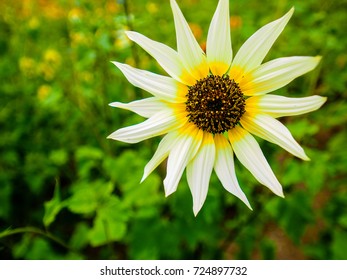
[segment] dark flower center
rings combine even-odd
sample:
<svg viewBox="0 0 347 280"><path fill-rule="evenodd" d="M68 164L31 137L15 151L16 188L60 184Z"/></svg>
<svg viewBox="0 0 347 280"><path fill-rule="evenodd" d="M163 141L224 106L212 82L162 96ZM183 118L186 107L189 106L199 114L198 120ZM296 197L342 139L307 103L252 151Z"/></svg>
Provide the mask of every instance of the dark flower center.
<svg viewBox="0 0 347 280"><path fill-rule="evenodd" d="M186 106L187 116L190 122L194 123L199 129L213 134L222 133L231 129L238 123L245 110L245 100L241 91L237 83L227 75L221 76L210 75L205 78L200 80L194 85L190 87L186 96L187 97Z"/></svg>

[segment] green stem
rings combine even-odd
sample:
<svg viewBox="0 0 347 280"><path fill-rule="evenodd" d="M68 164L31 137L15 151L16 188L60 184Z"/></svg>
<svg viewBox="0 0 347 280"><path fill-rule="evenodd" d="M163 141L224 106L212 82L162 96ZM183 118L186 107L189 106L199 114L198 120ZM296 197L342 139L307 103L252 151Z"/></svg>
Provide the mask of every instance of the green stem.
<svg viewBox="0 0 347 280"><path fill-rule="evenodd" d="M128 2L127 0L124 0L123 3L124 12L126 17L127 25L130 30L134 30L129 9ZM132 54L134 59L135 65L133 66L138 67L139 65L139 58L136 46L137 45L133 44L131 46Z"/></svg>
<svg viewBox="0 0 347 280"><path fill-rule="evenodd" d="M134 30L133 23L131 19L131 15L129 7L128 2L127 0L123 0L123 5L124 11L126 18L126 23L129 29L130 30ZM135 68L139 68L140 64L139 54L138 53L136 44L132 43L131 46L132 58L133 56L134 62L134 66ZM135 96L138 98L144 98L143 94L140 88L136 87L134 87Z"/></svg>
<svg viewBox="0 0 347 280"><path fill-rule="evenodd" d="M0 232L0 239L9 236L17 234L26 233L32 233L36 234L41 235L57 243L65 248L69 250L71 250L71 248L61 240L55 236L50 233L34 227L21 227L23 228L18 228L10 230L6 230L2 232Z"/></svg>

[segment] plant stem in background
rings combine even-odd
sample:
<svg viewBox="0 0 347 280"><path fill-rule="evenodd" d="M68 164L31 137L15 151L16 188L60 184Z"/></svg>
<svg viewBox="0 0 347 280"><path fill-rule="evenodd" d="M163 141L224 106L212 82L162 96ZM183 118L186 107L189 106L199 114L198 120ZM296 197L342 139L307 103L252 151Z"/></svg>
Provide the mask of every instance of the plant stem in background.
<svg viewBox="0 0 347 280"><path fill-rule="evenodd" d="M123 0L122 2L121 0L122 6L123 4L124 11L126 18L127 25L129 28L129 30L134 30L132 22L131 15L129 8L128 2L127 0ZM133 43L132 42L131 47L132 53L134 61L135 67L138 67L139 65L139 56L138 54L136 45Z"/></svg>
<svg viewBox="0 0 347 280"><path fill-rule="evenodd" d="M34 227L32 227L28 226L30 227L25 227L13 229L9 229L4 231L0 233L0 239L3 238L16 234L27 233L37 234L49 239L60 245L65 248L69 250L69 251L73 251L66 243L57 237L50 233Z"/></svg>

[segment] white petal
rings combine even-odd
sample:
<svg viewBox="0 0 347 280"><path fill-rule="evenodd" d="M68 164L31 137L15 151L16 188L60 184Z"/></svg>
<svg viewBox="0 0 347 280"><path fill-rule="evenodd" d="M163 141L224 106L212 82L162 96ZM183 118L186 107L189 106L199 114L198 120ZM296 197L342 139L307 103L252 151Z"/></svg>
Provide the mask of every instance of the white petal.
<svg viewBox="0 0 347 280"><path fill-rule="evenodd" d="M139 33L132 31L127 31L126 33L130 40L134 41L136 43L140 46L147 52L155 59L156 59L160 66L172 77L178 81L187 84L187 81L184 80L184 78L190 78L186 76L182 77L182 73L185 72L183 65L176 51L162 43L154 41ZM187 73L188 76L190 75Z"/></svg>
<svg viewBox="0 0 347 280"><path fill-rule="evenodd" d="M163 134L167 133L179 124L177 121L176 117L171 110L165 110L157 113L150 118L143 122L135 125L119 129L107 137L108 138L128 143L137 143L144 140Z"/></svg>
<svg viewBox="0 0 347 280"><path fill-rule="evenodd" d="M196 216L202 207L205 201L207 195L211 173L212 173L215 157L215 146L212 134L208 133L204 133L203 140L201 144L200 148L197 154L187 166L187 180L192 194L193 200L193 211Z"/></svg>
<svg viewBox="0 0 347 280"><path fill-rule="evenodd" d="M246 73L252 70L256 67L259 66L270 49L275 41L283 30L285 26L291 17L294 11L293 7L288 13L281 18L266 25L260 29L249 38L242 46L236 55L233 61L232 66L237 66L243 69L244 73Z"/></svg>
<svg viewBox="0 0 347 280"><path fill-rule="evenodd" d="M251 115L245 113L241 119L241 123L244 128L251 133L268 141L278 145L289 152L298 157L304 160L309 160L309 159L302 148L295 140L288 129L279 121L270 116L261 114Z"/></svg>
<svg viewBox="0 0 347 280"><path fill-rule="evenodd" d="M229 5L229 0L220 0L210 25L207 38L206 49L207 58L211 72L216 75L222 75L226 73L230 66L232 59L232 52L230 30Z"/></svg>
<svg viewBox="0 0 347 280"><path fill-rule="evenodd" d="M285 116L289 116L298 115L310 112L318 109L326 102L327 98L315 95L314 96L298 98L292 98L276 95L267 94L262 96L256 96L246 99L246 110L251 111L257 113L257 112L264 113L268 114L275 118Z"/></svg>
<svg viewBox="0 0 347 280"><path fill-rule="evenodd" d="M148 71L142 70L132 67L128 65L117 62L112 62L119 68L128 80L131 83L135 86L145 90L157 97L171 102L184 102L185 100L184 96L186 89L186 85L180 84L172 78L152 73Z"/></svg>
<svg viewBox="0 0 347 280"><path fill-rule="evenodd" d="M283 197L283 191L280 183L279 183L267 161L263 154L259 145L252 135L245 130L238 126L237 126L228 132L229 139L232 145L232 147L237 157L240 161L253 175L259 182L267 187L277 195Z"/></svg>
<svg viewBox="0 0 347 280"><path fill-rule="evenodd" d="M314 69L320 61L321 57L284 57L286 58L281 58L270 61L260 66L253 71L251 75L252 79L247 83L243 84L242 89L243 93L247 96L257 95L261 95L269 92L274 91L286 85L296 78Z"/></svg>
<svg viewBox="0 0 347 280"><path fill-rule="evenodd" d="M177 131L173 131L164 136L162 140L161 140L155 153L151 159L147 164L144 169L144 173L141 182L143 182L151 173L168 155L170 151L176 142L176 141L178 137Z"/></svg>
<svg viewBox="0 0 347 280"><path fill-rule="evenodd" d="M140 100L137 100L129 103L113 102L109 104L110 106L124 109L132 111L141 116L148 118L152 116L156 113L163 110L163 109L167 108L165 104L157 98L153 97L144 99Z"/></svg>
<svg viewBox="0 0 347 280"><path fill-rule="evenodd" d="M193 128L191 132L183 132L177 140L171 150L168 158L167 167L167 174L164 180L164 185L166 197L176 191L179 182L185 168L190 160L194 157L198 150L200 146L202 138L202 131L197 129L191 125L189 125Z"/></svg>
<svg viewBox="0 0 347 280"><path fill-rule="evenodd" d="M177 4L175 0L170 1L173 14L174 18L177 41L177 47L179 56L183 64L188 72L197 80L198 80L207 76L209 72L209 69L207 64L205 55L203 51L196 40L189 26Z"/></svg>
<svg viewBox="0 0 347 280"><path fill-rule="evenodd" d="M224 188L244 202L250 209L252 209L246 196L240 187L235 173L234 162L234 158L232 149L227 139L223 135L217 134L214 138L216 146L216 158L214 168L216 173Z"/></svg>

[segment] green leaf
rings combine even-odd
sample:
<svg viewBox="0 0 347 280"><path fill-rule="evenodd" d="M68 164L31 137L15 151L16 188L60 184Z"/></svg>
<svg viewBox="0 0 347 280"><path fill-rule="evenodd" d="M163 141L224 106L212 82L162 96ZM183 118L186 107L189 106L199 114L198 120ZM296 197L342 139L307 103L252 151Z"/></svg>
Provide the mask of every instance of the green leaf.
<svg viewBox="0 0 347 280"><path fill-rule="evenodd" d="M273 241L274 240L268 239L263 239L260 244L260 248L262 253L263 259L269 260L270 259L274 259L275 257L275 253L276 247Z"/></svg>
<svg viewBox="0 0 347 280"><path fill-rule="evenodd" d="M295 139L301 139L305 137L308 137L315 134L319 131L319 127L318 125L314 123L310 123L307 119L299 119L301 120L297 120L294 122L286 124L286 125L291 132Z"/></svg>
<svg viewBox="0 0 347 280"><path fill-rule="evenodd" d="M347 214L342 215L338 220L338 223L342 226L346 228L347 228Z"/></svg>
<svg viewBox="0 0 347 280"><path fill-rule="evenodd" d="M97 198L95 197L95 193L92 191L90 187L86 186L82 188L81 188L76 192L67 200L66 201L67 208L72 212L78 214L90 214L94 212L96 210L97 206Z"/></svg>
<svg viewBox="0 0 347 280"><path fill-rule="evenodd" d="M89 238L91 245L95 247L104 245L113 241L121 240L125 235L126 231L126 227L127 228L125 223L121 221L113 220L113 221L107 218L106 219L99 216L98 215L94 221L94 223L93 227L89 233Z"/></svg>
<svg viewBox="0 0 347 280"><path fill-rule="evenodd" d="M53 222L54 222L56 215L65 207L65 203L61 201L59 184L56 184L53 197L51 200L44 203L44 208L45 210L43 218L43 223L47 228Z"/></svg>
<svg viewBox="0 0 347 280"><path fill-rule="evenodd" d="M34 237L28 234L23 237L21 242L17 243L13 249L13 253L16 258L34 260L43 259L47 260L51 260L62 259L62 256L54 251L52 248L51 243L47 240L40 237Z"/></svg>
<svg viewBox="0 0 347 280"><path fill-rule="evenodd" d="M265 207L265 208L270 214L273 217L277 220L279 225L283 228L293 241L298 242L303 234L307 225L312 221L312 209L310 203L310 197L306 193L302 191L300 192L298 191L287 196L286 199L281 199L276 197L270 200Z"/></svg>
<svg viewBox="0 0 347 280"><path fill-rule="evenodd" d="M67 161L68 159L68 155L67 151L66 151L62 149L58 149L60 150L55 150L51 151L50 155L49 156L50 161L54 164L58 166L64 165Z"/></svg>
<svg viewBox="0 0 347 280"><path fill-rule="evenodd" d="M93 171L98 170L101 163L101 161L103 157L103 151L99 149L92 146L84 146L79 148L78 148L75 154L75 158L78 166L78 173L81 178L89 178L93 173Z"/></svg>
<svg viewBox="0 0 347 280"><path fill-rule="evenodd" d="M76 225L74 232L70 240L70 243L69 243L71 247L77 250L79 250L83 248L88 244L89 240L88 241L88 236L90 229L88 225L86 223L82 222Z"/></svg>
<svg viewBox="0 0 347 280"><path fill-rule="evenodd" d="M97 215L94 221L93 227L89 233L89 239L92 246L100 246L109 243L109 242L121 240L125 235L127 230L127 226L126 222L129 215L127 211L122 205L117 197L111 196L107 204L97 210Z"/></svg>
<svg viewBox="0 0 347 280"><path fill-rule="evenodd" d="M331 247L333 255L333 259L341 259L345 260L347 257L347 241L346 243L347 237L347 232L336 230L333 234L333 241Z"/></svg>
<svg viewBox="0 0 347 280"><path fill-rule="evenodd" d="M97 209L99 205L101 205L107 201L114 187L112 183L108 183L101 180L99 180L92 182L80 182L74 186L73 190L73 194L70 198L66 200L66 205L71 212L79 214L90 214L94 213Z"/></svg>

